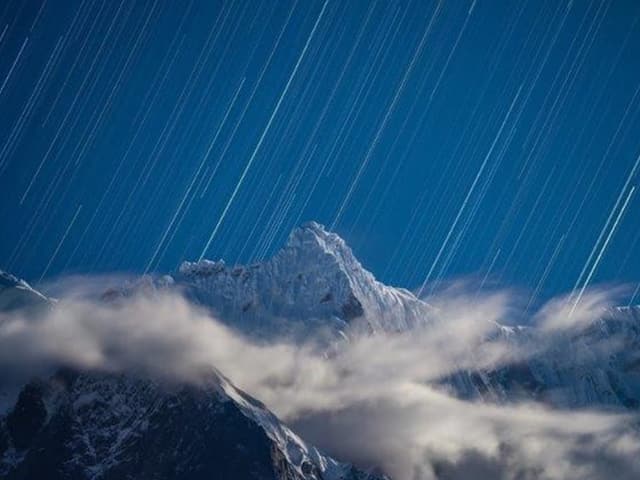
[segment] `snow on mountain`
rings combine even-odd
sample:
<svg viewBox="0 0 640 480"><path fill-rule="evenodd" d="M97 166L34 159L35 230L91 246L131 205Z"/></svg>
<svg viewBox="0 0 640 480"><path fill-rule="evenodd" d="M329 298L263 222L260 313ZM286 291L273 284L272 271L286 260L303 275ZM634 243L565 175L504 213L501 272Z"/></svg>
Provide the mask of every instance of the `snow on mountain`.
<svg viewBox="0 0 640 480"><path fill-rule="evenodd" d="M385 286L362 267L342 238L312 221L292 231L284 248L267 261L249 266L226 266L223 261L184 262L175 276L176 284L182 286L191 298L219 313L220 318L253 334L275 328L272 319L278 319L288 329L300 325L321 325L336 331L355 333L396 332L430 325L435 317L433 308L406 290ZM545 333L529 327L495 325L487 341L498 341L511 345L517 353L530 352L523 360L489 369L462 371L442 379L441 383L460 397L502 402L521 400L537 400L558 407L640 408L640 322L640 308L633 307L610 310L591 326L579 333L559 337L550 343Z"/></svg>
<svg viewBox="0 0 640 480"><path fill-rule="evenodd" d="M1 270L0 271L0 313L4 312L8 313L19 310L33 312L45 308L50 308L55 304L55 300L47 297L30 286L27 282ZM9 386L2 383L3 376L0 370L0 416L13 405L17 396L19 388L14 385ZM0 323L2 319L0 316Z"/></svg>
<svg viewBox="0 0 640 480"><path fill-rule="evenodd" d="M26 282L6 272L0 270L0 311L6 311L15 310L27 307L32 308L39 307L50 304L53 301L34 289Z"/></svg>
<svg viewBox="0 0 640 480"><path fill-rule="evenodd" d="M375 480L380 478L358 470L353 466L333 460L307 444L283 424L259 402L238 390L227 380L213 375L207 384L198 386L168 385L121 375L63 371L46 381L33 381L23 388L14 408L0 420L0 477L7 479L40 478L73 480L86 479L167 478L191 480L216 478L298 480Z"/></svg>
<svg viewBox="0 0 640 480"><path fill-rule="evenodd" d="M497 402L511 402L521 400L535 400L559 408L576 408L593 407L637 410L640 406L640 306L611 308L600 317L582 329L550 337L545 333L533 328L497 326L498 331L495 338L513 346L514 351L528 352L522 360L503 366L484 370L462 371L443 379L441 383L463 398L471 398Z"/></svg>
<svg viewBox="0 0 640 480"><path fill-rule="evenodd" d="M291 325L319 320L326 326L336 329L359 328L371 333L381 331L402 331L428 323L433 313L432 308L407 290L390 287L378 282L373 275L362 267L342 238L313 221L292 231L283 249L267 261L247 266L228 266L222 261L202 260L198 262L184 262L175 277L176 283L185 287L189 295L200 303L217 311L222 318L231 320L238 327L249 325L252 329L269 319L283 319Z"/></svg>
<svg viewBox="0 0 640 480"><path fill-rule="evenodd" d="M0 479L44 478L58 480L164 478L191 480L218 478L292 480L383 480L379 476L364 472L349 464L334 460L303 441L262 404L237 388L227 379L213 372L205 385L186 385L161 383L127 374L113 374L62 370L49 379L35 379L15 391L12 384L8 390L0 379ZM12 275L1 273L0 297L8 300L0 311L47 306L55 309L55 303ZM152 292L172 286L169 278L154 281L144 278L121 291L111 291L104 297L105 301L133 292Z"/></svg>
<svg viewBox="0 0 640 480"><path fill-rule="evenodd" d="M8 478L41 478L60 471L60 478L135 478L171 474L173 478L204 478L208 472L218 471L218 478L331 479L353 479L374 478L325 456L299 438L262 405L221 378L203 387L166 388L151 382L125 377L84 373L60 376L25 386L5 414L0 411L0 476ZM155 279L144 277L132 284L104 293L103 302L137 293L176 288L197 303L214 311L221 320L252 335L277 334L297 329L304 334L315 328L327 328L335 333L364 334L405 331L433 324L435 309L405 290L382 285L360 264L343 240L317 223L308 223L292 232L284 248L267 261L247 266L226 266L223 261L184 262L176 274ZM640 307L611 309L582 329L550 337L536 328L495 325L486 341L499 341L528 354L509 364L490 368L460 371L439 380L441 385L460 397L495 402L534 400L560 408L593 407L637 410L640 406ZM15 277L0 273L0 311L36 305L53 305L51 301ZM226 477L219 472L235 473Z"/></svg>

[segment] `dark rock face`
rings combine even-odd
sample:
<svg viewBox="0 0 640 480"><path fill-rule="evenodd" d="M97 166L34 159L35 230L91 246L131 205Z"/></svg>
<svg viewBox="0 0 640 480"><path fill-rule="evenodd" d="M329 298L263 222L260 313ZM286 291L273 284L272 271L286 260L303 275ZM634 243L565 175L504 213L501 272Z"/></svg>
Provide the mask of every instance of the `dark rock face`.
<svg viewBox="0 0 640 480"><path fill-rule="evenodd" d="M21 392L14 408L11 413L7 416L6 423L8 433L13 441L13 445L18 449L27 449L43 426L47 416L45 406L42 398L43 394L41 386L34 384L28 384Z"/></svg>
<svg viewBox="0 0 640 480"><path fill-rule="evenodd" d="M6 426L4 421L0 419L0 457L4 456L5 452L6 452L10 445L10 441Z"/></svg>
<svg viewBox="0 0 640 480"><path fill-rule="evenodd" d="M175 404L165 402L149 417L149 429L131 442L127 449L132 454L106 473L104 479L145 478L197 479L226 478L251 479L278 479L273 462L270 441L261 429L247 418L230 401L221 405L212 419L208 411L214 405L185 391L174 398Z"/></svg>
<svg viewBox="0 0 640 480"><path fill-rule="evenodd" d="M33 383L24 387L13 409L4 417L0 417L0 478L8 480L44 479L57 480L83 480L90 478L109 480L136 479L205 480L223 479L244 480L352 480L358 478L374 479L348 465L333 462L337 467L329 476L312 457L292 460L290 445L273 438L273 432L286 436L286 428L258 402L234 389L234 401L220 385L192 386L168 386L112 375L67 374L52 378L50 382ZM247 411L256 413L269 424L263 425Z"/></svg>
<svg viewBox="0 0 640 480"><path fill-rule="evenodd" d="M347 320L351 320L360 317L364 314L364 310L360 301L351 293L348 297L346 302L342 305L341 309L341 313L343 317Z"/></svg>
<svg viewBox="0 0 640 480"><path fill-rule="evenodd" d="M69 448L68 443L72 436L71 423L71 415L67 409L62 409L54 415L32 440L30 447L26 450L19 449L14 443L14 447L18 453L18 458L23 458L15 467L4 472L6 480L23 480L45 478L52 480L70 480L86 478L85 473L80 469L71 464L74 452Z"/></svg>

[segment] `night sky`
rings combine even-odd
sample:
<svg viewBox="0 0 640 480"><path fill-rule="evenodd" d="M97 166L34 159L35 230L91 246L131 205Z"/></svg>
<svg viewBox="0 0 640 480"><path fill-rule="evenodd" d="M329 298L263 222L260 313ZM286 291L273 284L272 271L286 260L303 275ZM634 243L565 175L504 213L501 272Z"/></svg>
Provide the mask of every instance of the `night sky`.
<svg viewBox="0 0 640 480"><path fill-rule="evenodd" d="M229 263L259 261L280 248L294 225L315 219L343 236L366 267L384 282L430 293L443 280L471 275L484 285L510 285L527 291L532 300L603 282L629 282L631 293L640 279L640 165L640 2L630 1L375 1L215 1L3 0L0 5L0 267L35 283L63 274L124 271L133 273L173 271L183 259L223 258Z"/></svg>

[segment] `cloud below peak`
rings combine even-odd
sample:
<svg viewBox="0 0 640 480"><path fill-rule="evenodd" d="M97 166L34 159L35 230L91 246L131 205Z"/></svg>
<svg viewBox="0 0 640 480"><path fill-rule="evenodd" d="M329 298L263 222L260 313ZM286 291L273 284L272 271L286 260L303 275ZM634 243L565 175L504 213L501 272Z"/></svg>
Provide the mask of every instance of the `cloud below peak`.
<svg viewBox="0 0 640 480"><path fill-rule="evenodd" d="M507 291L486 295L443 295L433 300L439 316L430 328L408 332L347 339L327 350L321 342L258 341L247 338L175 294L135 295L110 304L73 295L61 299L54 308L38 312L0 313L0 370L7 379L43 374L58 366L113 372L126 372L174 381L197 382L214 367L295 427L304 437L339 458L381 468L398 480L420 478L480 478L524 478L579 479L600 478L612 471L621 479L640 476L640 440L636 429L638 417L602 412L570 412L528 402L501 405L456 399L438 381L458 371L492 369L525 360L534 353L526 344L516 343L500 325L513 311L515 300ZM574 320L565 323L567 298L553 300L532 315L531 322L548 339L595 319L610 303L616 291L595 290L583 296L584 308L576 309Z"/></svg>

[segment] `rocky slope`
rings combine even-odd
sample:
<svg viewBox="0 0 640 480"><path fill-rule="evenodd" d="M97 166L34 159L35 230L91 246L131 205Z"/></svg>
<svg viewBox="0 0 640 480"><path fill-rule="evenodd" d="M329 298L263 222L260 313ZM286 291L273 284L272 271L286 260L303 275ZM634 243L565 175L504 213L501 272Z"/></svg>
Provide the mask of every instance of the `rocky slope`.
<svg viewBox="0 0 640 480"><path fill-rule="evenodd" d="M211 381L199 386L170 385L118 375L64 371L45 381L33 381L23 388L14 407L0 419L0 477L7 480L45 478L53 480L118 479L196 479L361 480L378 478L327 457L300 439L261 404L237 389L226 380L212 375Z"/></svg>
<svg viewBox="0 0 640 480"><path fill-rule="evenodd" d="M180 480L216 479L277 480L379 480L383 478L359 470L351 465L334 460L303 441L262 404L236 388L225 378L212 371L207 381L197 385L171 384L128 375L64 370L46 379L35 379L14 392L13 385L4 385L0 373L0 478L9 480L46 478L53 480L165 479ZM55 308L54 302L11 275L1 273L0 297L6 300L0 312L9 313L14 309ZM134 288L164 288L161 283L144 280Z"/></svg>

